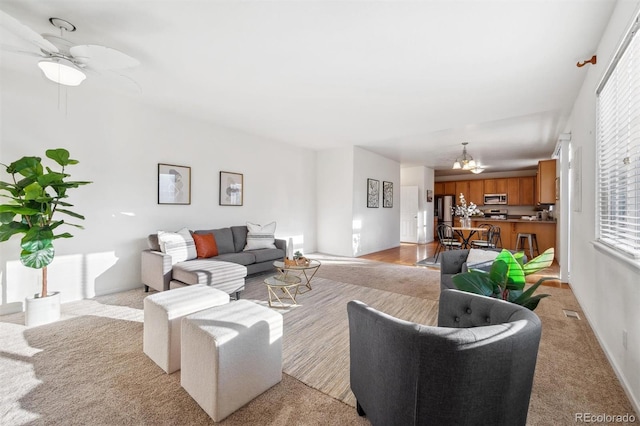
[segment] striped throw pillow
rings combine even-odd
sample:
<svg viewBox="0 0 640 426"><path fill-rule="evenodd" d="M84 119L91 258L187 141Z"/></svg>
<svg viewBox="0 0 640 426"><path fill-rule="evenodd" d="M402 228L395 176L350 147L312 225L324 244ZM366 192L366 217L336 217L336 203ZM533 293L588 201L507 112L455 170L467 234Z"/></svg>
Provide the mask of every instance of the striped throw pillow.
<svg viewBox="0 0 640 426"><path fill-rule="evenodd" d="M253 223L247 222L247 227L248 231L247 238L247 242L244 250L251 250L269 248L275 248L275 239L274 235L276 227L276 222L272 222L263 226Z"/></svg>
<svg viewBox="0 0 640 426"><path fill-rule="evenodd" d="M172 264L188 260L195 259L197 256L196 246L190 232L186 227L176 232L158 231L158 239L161 251L166 254L170 255L172 259Z"/></svg>

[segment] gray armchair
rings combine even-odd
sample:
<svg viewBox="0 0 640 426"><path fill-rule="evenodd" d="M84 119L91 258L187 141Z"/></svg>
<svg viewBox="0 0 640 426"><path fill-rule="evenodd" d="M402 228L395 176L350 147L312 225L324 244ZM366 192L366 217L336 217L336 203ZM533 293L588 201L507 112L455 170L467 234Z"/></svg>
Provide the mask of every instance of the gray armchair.
<svg viewBox="0 0 640 426"><path fill-rule="evenodd" d="M358 301L350 301L347 307L349 320L350 342L350 382L352 391L356 397L358 413L367 417L374 426L411 425L525 425L541 333L541 322L535 313L521 306L500 300L454 290L442 291L439 304L438 327L433 327L404 321L378 311Z"/></svg>

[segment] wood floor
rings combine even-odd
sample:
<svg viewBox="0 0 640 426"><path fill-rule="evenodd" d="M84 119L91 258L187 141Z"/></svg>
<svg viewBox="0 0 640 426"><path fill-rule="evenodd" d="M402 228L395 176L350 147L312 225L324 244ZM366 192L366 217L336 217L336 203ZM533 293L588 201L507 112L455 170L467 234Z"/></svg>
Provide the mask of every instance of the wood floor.
<svg viewBox="0 0 640 426"><path fill-rule="evenodd" d="M361 258L383 262L412 266L417 262L426 258L434 256L437 246L436 242L424 244L401 243L399 247L389 249L361 256ZM541 276L559 278L559 266L555 260L552 266L540 272L527 277L527 283L535 283ZM561 283L559 279L545 281L542 285L564 288L570 288L567 283Z"/></svg>

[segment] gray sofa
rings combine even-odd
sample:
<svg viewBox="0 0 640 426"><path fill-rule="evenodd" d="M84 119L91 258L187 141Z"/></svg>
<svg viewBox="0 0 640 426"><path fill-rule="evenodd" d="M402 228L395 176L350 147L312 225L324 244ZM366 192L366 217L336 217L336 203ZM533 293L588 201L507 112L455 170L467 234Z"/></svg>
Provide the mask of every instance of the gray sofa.
<svg viewBox="0 0 640 426"><path fill-rule="evenodd" d="M358 415L365 415L372 425L398 426L417 425L484 425L507 426L525 425L541 334L541 323L536 314L524 307L501 300L455 290L444 290L440 296L437 328L401 320L376 310L359 301L350 301L347 305L350 341L350 386L357 400Z"/></svg>
<svg viewBox="0 0 640 426"><path fill-rule="evenodd" d="M452 289L457 289L451 278L457 274L463 272L467 272L467 259L471 249L461 249L459 250L449 250L445 251L440 254L440 278L441 290ZM472 265L473 269L489 271L493 262L489 261L484 263ZM498 252L502 251L502 249L481 249L484 250ZM526 254L523 259L527 262Z"/></svg>
<svg viewBox="0 0 640 426"><path fill-rule="evenodd" d="M194 231L195 234L213 234L215 239L219 254L214 257L203 259L193 259L173 264L171 256L161 252L157 234L150 234L147 239L149 247L141 253L142 281L147 291L150 286L160 292L171 288L195 284L206 284L220 289L228 293L237 293L244 288L244 276L274 270L273 261L284 259L286 251L286 241L281 239L275 239L275 248L268 248L244 251L247 240L247 227L243 225L217 229L201 230Z"/></svg>

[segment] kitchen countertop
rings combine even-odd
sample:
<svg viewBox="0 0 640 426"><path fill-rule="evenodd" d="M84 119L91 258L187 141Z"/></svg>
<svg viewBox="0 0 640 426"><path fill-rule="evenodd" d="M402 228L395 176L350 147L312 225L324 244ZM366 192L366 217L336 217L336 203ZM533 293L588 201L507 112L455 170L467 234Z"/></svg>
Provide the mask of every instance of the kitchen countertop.
<svg viewBox="0 0 640 426"><path fill-rule="evenodd" d="M517 218L498 219L487 217L472 217L472 220L487 222L512 222L529 223L552 224L557 224L557 221L555 219L551 220L532 220Z"/></svg>

